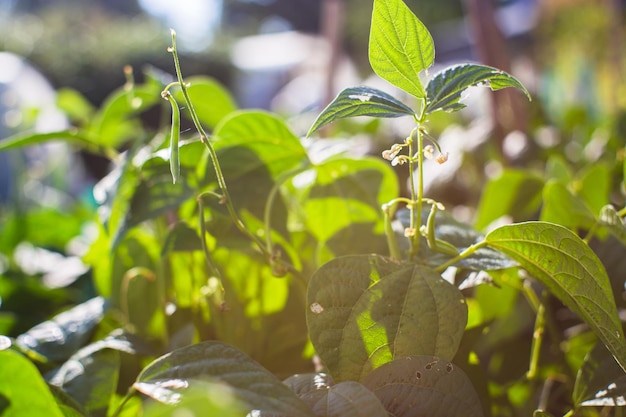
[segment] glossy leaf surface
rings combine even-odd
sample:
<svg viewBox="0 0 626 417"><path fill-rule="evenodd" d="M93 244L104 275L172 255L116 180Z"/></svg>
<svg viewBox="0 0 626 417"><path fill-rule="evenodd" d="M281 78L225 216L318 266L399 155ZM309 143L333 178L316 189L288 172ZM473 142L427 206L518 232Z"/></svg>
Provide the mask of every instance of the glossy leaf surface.
<svg viewBox="0 0 626 417"><path fill-rule="evenodd" d="M397 417L423 417L436 416L459 417L479 417L483 415L482 406L470 380L460 368L445 360L429 356L410 356L395 360L380 367L371 372L363 382L381 401L390 415Z"/></svg>
<svg viewBox="0 0 626 417"><path fill-rule="evenodd" d="M424 24L415 16L402 0L375 0L372 16L371 29L369 41L369 60L373 70L379 76L397 87L418 98L426 98L426 93L419 77L420 72L427 69L433 64L435 55L434 44L431 36Z"/></svg>
<svg viewBox="0 0 626 417"><path fill-rule="evenodd" d="M539 280L557 297L592 328L615 357L622 368L626 369L626 344L614 300L609 280L602 264L592 250L574 233L559 225L543 222L530 222L503 226L489 233L485 238L488 245L508 255Z"/></svg>
<svg viewBox="0 0 626 417"><path fill-rule="evenodd" d="M409 263L394 261L378 255L356 255L337 258L323 265L311 278L307 298L307 322L310 336L318 354L336 380L361 380L374 369L397 358L412 355L436 355L450 360L456 352L467 320L467 309L464 298L458 290L429 268Z"/></svg>
<svg viewBox="0 0 626 417"><path fill-rule="evenodd" d="M392 118L410 115L414 115L414 111L409 107L385 92L369 87L352 87L344 90L320 113L307 134L309 136L318 129L338 119L359 116L367 116Z"/></svg>
<svg viewBox="0 0 626 417"><path fill-rule="evenodd" d="M103 319L105 308L105 300L100 297L96 297L60 314L49 320L39 324L17 338L17 344L24 347L35 351L52 361L62 361L68 358L87 342L95 327Z"/></svg>
<svg viewBox="0 0 626 417"><path fill-rule="evenodd" d="M426 113L431 113L440 110L452 112L452 111L458 111L466 106L460 102L463 93L469 87L481 85L487 85L493 90L497 90L508 87L515 87L521 90L530 100L530 95L526 89L516 78L505 72L488 66L473 64L463 64L456 66L450 67L438 73L428 84L426 88L427 92L427 98Z"/></svg>
<svg viewBox="0 0 626 417"><path fill-rule="evenodd" d="M278 379L249 357L230 345L211 341L193 345L173 351L159 358L146 367L137 378L134 388L158 401L175 404L185 395L185 390L195 385L198 380L216 380L227 384L233 391L236 397L247 404L251 410L261 410L261 415L290 416L312 416L305 404Z"/></svg>

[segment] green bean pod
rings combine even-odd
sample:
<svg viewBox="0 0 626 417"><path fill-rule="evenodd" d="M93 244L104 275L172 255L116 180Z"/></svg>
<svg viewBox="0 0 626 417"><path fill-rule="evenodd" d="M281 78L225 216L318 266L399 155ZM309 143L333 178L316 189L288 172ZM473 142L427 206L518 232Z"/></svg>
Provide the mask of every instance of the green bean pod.
<svg viewBox="0 0 626 417"><path fill-rule="evenodd" d="M168 91L164 91L162 96L169 101L172 109L172 121L170 139L170 169L174 185L180 177L180 162L179 149L180 127L180 111L176 101Z"/></svg>

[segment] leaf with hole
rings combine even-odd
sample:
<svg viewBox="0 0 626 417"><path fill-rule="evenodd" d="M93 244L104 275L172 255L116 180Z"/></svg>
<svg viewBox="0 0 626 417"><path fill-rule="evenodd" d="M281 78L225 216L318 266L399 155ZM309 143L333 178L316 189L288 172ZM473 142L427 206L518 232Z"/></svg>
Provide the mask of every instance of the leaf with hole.
<svg viewBox="0 0 626 417"><path fill-rule="evenodd" d="M402 0L375 0L373 9L369 42L369 60L372 68L377 75L399 88L418 98L426 98L426 93L419 77L420 72L429 68L434 62L435 52L433 40L425 25L415 16Z"/></svg>
<svg viewBox="0 0 626 417"><path fill-rule="evenodd" d="M436 416L457 417L480 417L484 415L481 403L471 381L461 369L448 361L436 357L419 355L401 358L377 368L368 375L363 382L379 399L389 414L398 417L421 417Z"/></svg>
<svg viewBox="0 0 626 417"><path fill-rule="evenodd" d="M544 222L529 222L503 226L492 231L485 238L487 244L511 257L542 283L559 299L590 326L615 357L622 368L626 370L626 344L609 280L604 267L595 254L581 238L563 226Z"/></svg>
<svg viewBox="0 0 626 417"><path fill-rule="evenodd" d="M344 118L360 116L366 116L392 118L414 115L414 111L409 107L385 92L369 87L352 87L344 90L319 114L307 134L307 137L320 128L339 119Z"/></svg>
<svg viewBox="0 0 626 417"><path fill-rule="evenodd" d="M467 320L467 308L464 298L457 288L446 281L438 274L427 267L411 263L396 261L377 255L355 255L336 258L322 266L310 280L307 297L307 322L311 340L319 356L337 381L353 380L360 381L374 369L397 358L413 355L434 355L450 360L457 351Z"/></svg>
<svg viewBox="0 0 626 417"><path fill-rule="evenodd" d="M456 111L466 107L461 101L462 93L470 87L482 85L487 85L493 90L498 90L509 87L515 87L519 89L530 99L530 94L522 84L516 78L505 72L488 66L473 64L463 64L456 66L452 66L438 73L428 84L426 88L427 96L426 113L428 114L440 110L451 112Z"/></svg>

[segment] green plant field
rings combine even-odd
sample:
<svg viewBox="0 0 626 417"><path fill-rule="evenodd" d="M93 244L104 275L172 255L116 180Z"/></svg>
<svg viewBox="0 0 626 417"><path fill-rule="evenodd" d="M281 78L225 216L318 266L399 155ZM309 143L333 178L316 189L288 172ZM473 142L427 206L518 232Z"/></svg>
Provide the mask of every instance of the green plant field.
<svg viewBox="0 0 626 417"><path fill-rule="evenodd" d="M170 81L148 71L141 85L127 69L127 85L112 93L100 109L90 108L76 91L59 92L59 103L74 125L67 130L45 134L23 133L0 142L0 152L58 139L111 160L111 172L95 186L96 210L78 204L69 215L44 209L0 211L0 345L0 416L355 416L622 416L625 399L626 344L620 312L626 307L622 255L626 242L623 201L626 168L623 139L608 140L602 157L591 163L571 163L559 149L541 151L524 167L507 166L492 150L474 160L496 160L502 168L498 176L481 177L471 222L425 192L426 163L437 162L444 171L454 150L443 147L436 136L441 125L467 104L462 100L468 88L510 89L530 101L532 95L516 77L498 69L469 62L434 71L435 47L428 29L401 0L374 0L368 51L372 71L404 94L404 99L371 87L355 86L343 90L317 117L303 139L278 114L238 108L229 92L212 78L197 76L184 78L184 62L179 62L174 30L170 47L175 75ZM389 119L406 118L412 126L378 155L359 157L346 153L313 154L311 143L323 134L339 133L359 116L378 119L381 136ZM89 245L81 261L90 269L67 285L52 290L14 261L17 245L27 242L46 253L59 252L78 237ZM154 109L168 116L157 131L146 127L141 117ZM407 193L402 193L400 178L408 177Z"/></svg>

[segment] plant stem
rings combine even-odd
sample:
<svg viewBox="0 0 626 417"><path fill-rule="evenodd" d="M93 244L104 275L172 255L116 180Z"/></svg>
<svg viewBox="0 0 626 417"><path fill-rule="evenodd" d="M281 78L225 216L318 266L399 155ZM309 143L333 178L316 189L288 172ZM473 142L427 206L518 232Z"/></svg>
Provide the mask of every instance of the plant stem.
<svg viewBox="0 0 626 417"><path fill-rule="evenodd" d="M528 380L532 380L537 377L539 360L545 328L545 307L543 301L539 305L534 328L529 367L526 376ZM546 297L544 295L544 302Z"/></svg>
<svg viewBox="0 0 626 417"><path fill-rule="evenodd" d="M441 273L447 269L448 267L453 265L461 260L466 258L470 256L475 252L481 248L487 245L487 241L482 241L470 246L457 255L446 262L439 266L434 269L436 272Z"/></svg>
<svg viewBox="0 0 626 417"><path fill-rule="evenodd" d="M223 196L223 201L226 206L231 218L239 230L252 240L266 257L271 258L272 253L266 249L261 239L248 230L236 211L232 203L225 180L223 173L220 166L216 151L209 140L206 132L202 126L196 112L188 93L187 86L184 82L180 66L176 45L176 34L174 30L171 30L172 45L169 49L173 56L177 78L194 125L199 133L202 141L209 153L215 172L218 184Z"/></svg>
<svg viewBox="0 0 626 417"><path fill-rule="evenodd" d="M393 204L385 204L382 208L384 219L384 223L385 233L390 254L393 259L401 259L402 257L395 234L392 227L392 221L396 206Z"/></svg>

